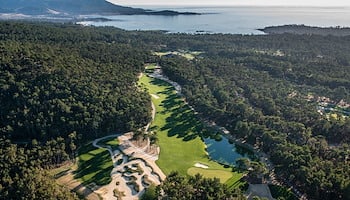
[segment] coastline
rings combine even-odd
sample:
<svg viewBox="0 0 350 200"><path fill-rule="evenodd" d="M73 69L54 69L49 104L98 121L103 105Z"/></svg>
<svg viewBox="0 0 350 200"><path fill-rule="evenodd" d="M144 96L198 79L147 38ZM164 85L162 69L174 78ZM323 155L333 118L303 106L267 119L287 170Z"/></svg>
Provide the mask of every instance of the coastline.
<svg viewBox="0 0 350 200"><path fill-rule="evenodd" d="M202 34L228 34L251 35L266 35L261 31L264 27L281 26L288 24L304 24L311 27L333 27L337 26L344 27L350 27L350 12L350 8L330 7L332 8L304 7L262 7L246 6L224 7L212 7L202 6L198 7L188 6L141 6L147 12L151 11L161 12L169 10L180 13L184 13L184 15L159 15L155 13L155 15L125 15L106 13L99 15L90 14L78 15L78 16L85 16L88 18L101 18L89 21L83 25L100 26L111 26L125 30L132 31L137 30L146 31L165 30L169 33ZM17 13L4 13L0 15L0 19L5 20L12 20L10 19L23 20L52 22L75 22L78 17L68 19L66 15L53 14L45 16L40 15L34 16L25 15ZM186 15L192 13L197 13L194 15ZM306 16L302 13L310 13ZM79 20L83 22L88 20ZM331 14L336 12L337 15Z"/></svg>
<svg viewBox="0 0 350 200"><path fill-rule="evenodd" d="M291 25L270 26L264 27L266 28L256 29L263 32L266 34L272 34L270 35L277 34L286 34L307 35L315 35L330 36L328 35L335 36L341 36L339 37L345 36L349 36L350 34L350 28L348 27L342 27L338 26L332 27L324 27L312 26L308 26L301 24L302 25L296 24L289 24Z"/></svg>

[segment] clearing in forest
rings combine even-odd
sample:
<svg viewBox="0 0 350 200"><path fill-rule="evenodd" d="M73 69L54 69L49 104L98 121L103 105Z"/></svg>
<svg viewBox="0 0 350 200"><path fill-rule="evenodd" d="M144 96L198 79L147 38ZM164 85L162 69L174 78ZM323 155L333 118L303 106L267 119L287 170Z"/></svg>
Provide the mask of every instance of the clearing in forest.
<svg viewBox="0 0 350 200"><path fill-rule="evenodd" d="M187 59L187 60L191 60L195 59L198 55L202 54L204 52L196 51L189 51L179 50L177 51L160 52L154 52L154 55L161 56L159 57L164 56L169 56L174 55L181 56Z"/></svg>
<svg viewBox="0 0 350 200"><path fill-rule="evenodd" d="M142 76L140 79L140 83L143 87L147 88L149 93L157 95L157 98L152 97L152 102L154 103L156 110L155 118L151 126L150 130L156 132L159 141L160 151L159 160L156 162L165 174L168 174L173 171L177 171L183 175L188 174L192 175L199 173L206 177L210 178L217 177L223 183L230 179L230 182L237 182L243 175L232 171L232 168L227 168L209 159L205 145L200 136L201 133L204 129L203 125L196 115L184 101L183 98L179 97L173 86L164 81L146 76ZM209 167L207 168L195 167L196 163L200 163ZM232 181L233 177L237 180Z"/></svg>

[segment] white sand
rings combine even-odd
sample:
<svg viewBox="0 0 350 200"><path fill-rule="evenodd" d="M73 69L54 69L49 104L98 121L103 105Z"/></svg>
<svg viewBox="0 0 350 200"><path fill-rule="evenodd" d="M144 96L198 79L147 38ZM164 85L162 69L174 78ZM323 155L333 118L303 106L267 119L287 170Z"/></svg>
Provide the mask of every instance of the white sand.
<svg viewBox="0 0 350 200"><path fill-rule="evenodd" d="M197 163L193 166L200 168L207 169L210 168L206 165L200 163Z"/></svg>
<svg viewBox="0 0 350 200"><path fill-rule="evenodd" d="M152 97L156 99L159 99L161 97L157 96L159 95L151 94Z"/></svg>
<svg viewBox="0 0 350 200"><path fill-rule="evenodd" d="M100 138L93 141L93 146L99 148L103 148L107 149L110 153L113 163L114 167L111 173L112 181L108 184L104 186L98 188L94 191L102 197L102 199L111 200L117 199L114 195L113 190L117 188L119 191L124 192L125 196L123 199L131 199L129 200L139 199L144 192L145 188L141 181L143 176L147 175L150 181L154 183L155 185L159 185L166 177L164 174L156 164L155 162L158 158L159 150L152 154L147 153L146 151L149 146L149 142L143 147L139 147L134 145L131 141L132 133L127 133L122 135L118 134L111 135ZM127 165L131 169L133 164L135 165L139 165L143 172L142 174L135 173L131 174L136 177L140 190L139 192L134 191L131 187L127 185L127 181L120 172L124 171ZM118 137L119 142L120 142L118 150L112 151L112 148L109 146L103 147L98 145L98 142L107 138L112 138ZM117 163L119 159L123 159L122 163L118 165ZM136 160L129 160L128 158L132 157ZM116 182L120 182L117 186Z"/></svg>

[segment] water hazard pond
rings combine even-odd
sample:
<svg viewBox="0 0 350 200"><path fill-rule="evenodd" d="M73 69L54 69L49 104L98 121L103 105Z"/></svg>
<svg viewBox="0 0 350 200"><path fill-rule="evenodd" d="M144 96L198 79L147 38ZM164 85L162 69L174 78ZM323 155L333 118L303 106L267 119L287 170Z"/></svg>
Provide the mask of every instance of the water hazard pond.
<svg viewBox="0 0 350 200"><path fill-rule="evenodd" d="M207 138L203 138L203 140L207 147L207 151L210 158L211 159L222 164L229 165L235 165L236 163L235 161L240 158L247 158L251 160L256 160L256 157L253 152L246 148L238 145L234 143L230 143L228 139L224 137L222 137L220 141L218 141L209 137Z"/></svg>
<svg viewBox="0 0 350 200"><path fill-rule="evenodd" d="M210 160L214 161L221 164L226 165L232 166L236 164L236 160L240 158L247 158L251 160L257 160L253 152L246 148L230 142L229 140L218 133L215 134L215 128L208 128L211 130L210 133L203 133L199 135L206 136L212 136L210 137L202 137L202 141L206 144L206 151L209 156ZM159 79L168 83L172 86L171 90L176 90L178 94L181 94L181 86L175 82L172 81L163 75L161 70L159 66L151 65L145 69L149 69L148 74L151 78ZM188 121L188 119L192 119L195 115L187 115L187 117L183 119L180 124L190 124L195 122L193 121ZM163 91L154 90L151 94L162 94ZM169 147L169 144L166 144L163 148L163 153L165 148ZM176 114L180 116L185 116L183 111L183 113ZM188 127L182 130L181 132L188 131ZM169 121L175 121L180 119L173 119ZM186 109L190 112L187 106L186 104L185 111ZM156 85L157 83L150 82L151 84ZM155 70L152 68L159 67ZM188 151L183 153L188 154ZM195 110L192 107L191 110ZM176 127L178 128L174 130L176 130L180 127Z"/></svg>

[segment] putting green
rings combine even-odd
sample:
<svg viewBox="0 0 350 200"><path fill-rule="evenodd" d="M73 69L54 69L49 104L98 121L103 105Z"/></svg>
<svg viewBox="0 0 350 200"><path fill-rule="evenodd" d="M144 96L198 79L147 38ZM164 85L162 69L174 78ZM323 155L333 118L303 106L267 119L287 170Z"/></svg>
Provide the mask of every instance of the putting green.
<svg viewBox="0 0 350 200"><path fill-rule="evenodd" d="M159 140L160 152L159 159L157 162L158 165L166 175L173 171L177 171L183 175L187 174L200 173L205 177L211 178L214 177L220 178L220 182L225 182L233 176L243 175L231 171L231 168L225 168L221 165L215 162L210 160L205 149L205 145L198 134L203 130L203 126L194 113L184 101L177 95L175 90L171 85L164 81L148 77L144 75L140 79L140 84L147 89L150 94L158 95L158 98L152 97L152 102L154 103L156 110L155 118L150 128L152 130L156 132ZM194 165L198 162L208 166L208 169L194 168Z"/></svg>
<svg viewBox="0 0 350 200"><path fill-rule="evenodd" d="M207 178L219 178L222 183L223 181L223 183L230 179L232 176L232 172L220 170L213 170L200 168L194 167L190 167L187 172L188 174L193 176L199 173L200 174Z"/></svg>

